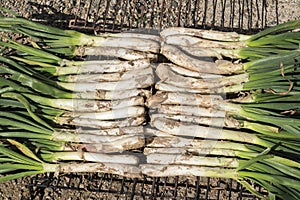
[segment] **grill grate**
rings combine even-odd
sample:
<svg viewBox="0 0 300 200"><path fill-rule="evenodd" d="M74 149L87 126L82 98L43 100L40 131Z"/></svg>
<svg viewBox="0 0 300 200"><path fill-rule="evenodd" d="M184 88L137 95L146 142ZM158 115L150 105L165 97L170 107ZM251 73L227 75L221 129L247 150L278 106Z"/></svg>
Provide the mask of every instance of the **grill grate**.
<svg viewBox="0 0 300 200"><path fill-rule="evenodd" d="M131 1L125 0L109 0L105 1L97 0L85 1L81 0L76 2L76 17L70 21L69 28L87 29L99 31L105 31L118 32L134 28L156 28L158 29L171 26L200 27L203 28L213 28L223 30L253 31L259 29L265 28L269 23L273 24L278 24L278 1L271 1L264 0L260 1L256 0L181 0L174 1L172 0L157 0L153 1L147 0L135 0ZM268 20L269 15L276 16L272 19Z"/></svg>
<svg viewBox="0 0 300 200"><path fill-rule="evenodd" d="M159 29L172 26L178 26L202 28L211 28L219 30L233 30L239 32L244 32L248 33L257 31L271 25L275 25L279 23L279 0L184 0L78 0L76 1L68 1L71 8L70 15L66 15L44 6L30 2L31 6L37 7L40 10L38 14L33 14L31 18L53 24L60 25L64 25L68 24L69 28L91 31L102 32L119 32L135 28L152 28ZM45 16L49 14L48 18Z"/></svg>
<svg viewBox="0 0 300 200"><path fill-rule="evenodd" d="M61 176L55 176L52 172L44 175L38 175L32 178L29 186L32 196L31 198L34 199L36 195L45 195L45 189L51 189L53 193L58 190L75 190L78 194L83 193L96 193L102 197L107 197L112 196L127 199L184 199L188 200L197 199L202 200L231 199L244 200L257 199L256 197L245 190L236 182L230 179L209 178L197 177L190 178L182 177L168 177L158 178L144 177L144 179L131 179L114 175L97 173L75 174L68 174ZM263 190L258 185L256 190Z"/></svg>

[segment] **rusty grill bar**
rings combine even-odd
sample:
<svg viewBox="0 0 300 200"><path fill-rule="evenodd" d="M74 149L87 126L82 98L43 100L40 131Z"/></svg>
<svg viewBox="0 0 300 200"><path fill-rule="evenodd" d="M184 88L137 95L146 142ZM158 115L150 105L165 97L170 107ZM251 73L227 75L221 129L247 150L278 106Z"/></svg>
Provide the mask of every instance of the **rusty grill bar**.
<svg viewBox="0 0 300 200"><path fill-rule="evenodd" d="M181 0L174 1L170 0L131 0L92 0L88 1L78 0L75 5L76 9L75 18L69 21L69 28L84 29L103 32L119 32L130 29L137 28L152 28L159 29L171 26L178 26L202 28L212 28L220 30L234 30L240 32L244 31L248 32L264 28L269 25L273 25L278 24L278 1L256 0ZM275 12L275 18L269 21L268 19L270 12Z"/></svg>
<svg viewBox="0 0 300 200"><path fill-rule="evenodd" d="M229 179L209 178L197 177L193 179L183 178L185 177L155 178L146 177L143 179L131 179L122 177L115 175L95 173L91 174L69 174L62 176L55 176L52 172L45 175L39 175L31 179L31 184L28 186L31 191L31 198L33 199L38 195L44 194L46 189L53 192L58 189L76 191L78 197L84 193L94 193L103 194L103 196L111 195L123 199L180 199L193 200L191 199L204 200L221 199L254 200L258 198L246 191L241 185L234 181ZM256 189L262 191L261 187L257 186Z"/></svg>

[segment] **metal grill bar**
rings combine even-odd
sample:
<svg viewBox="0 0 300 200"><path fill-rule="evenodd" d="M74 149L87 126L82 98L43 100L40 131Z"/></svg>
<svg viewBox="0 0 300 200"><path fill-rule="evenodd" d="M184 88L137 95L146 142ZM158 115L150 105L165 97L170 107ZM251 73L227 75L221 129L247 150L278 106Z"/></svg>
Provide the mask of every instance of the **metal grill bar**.
<svg viewBox="0 0 300 200"><path fill-rule="evenodd" d="M209 178L197 177L190 179L183 177L169 177L157 178L145 177L142 179L131 179L115 175L95 173L77 174L68 174L61 176L55 176L52 172L45 175L38 175L32 178L30 186L28 186L32 192L32 199L38 194L41 195L45 194L45 189L62 190L71 190L79 193L86 192L95 193L106 195L112 195L115 197L126 197L126 199L185 199L189 200L194 199L204 200L221 199L235 199L244 200L257 199L256 197L243 189L239 183L229 179ZM266 191L261 191L260 187L256 188L266 195Z"/></svg>
<svg viewBox="0 0 300 200"><path fill-rule="evenodd" d="M124 0L109 0L105 1L101 0L94 0L88 1L78 0L77 3L78 8L74 19L70 21L69 27L76 29L84 29L105 32L119 32L134 28L151 28L160 29L165 27L176 26L210 28L221 30L234 30L239 32L246 31L253 31L264 28L269 25L268 18L269 13L273 12L276 16L276 25L279 21L278 14L278 1L256 0L193 0L179 0L175 1L171 0L158 0L154 1L144 0L136 0L132 1ZM270 9L270 7L275 7L275 11Z"/></svg>

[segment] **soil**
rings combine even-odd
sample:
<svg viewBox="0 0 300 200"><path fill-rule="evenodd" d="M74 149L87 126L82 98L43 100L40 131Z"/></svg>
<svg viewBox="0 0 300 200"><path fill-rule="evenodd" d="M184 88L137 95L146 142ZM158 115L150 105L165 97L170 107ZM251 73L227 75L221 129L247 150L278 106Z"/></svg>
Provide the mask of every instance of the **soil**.
<svg viewBox="0 0 300 200"><path fill-rule="evenodd" d="M189 26L223 28L248 31L251 29L259 29L274 25L291 20L300 18L300 0L280 0L234 1L237 2L246 2L245 5L231 5L231 1L209 1L199 0L197 6L187 6L191 0L181 1L177 0L173 1L169 0L164 1L165 11L162 15L160 9L163 1L133 0L128 3L123 11L119 10L116 15L114 11L118 10L117 0L112 0L110 5L108 5L107 18L113 21L117 24L122 21L122 17L117 17L126 15L123 22L128 27L143 27L148 28L152 27L183 26ZM97 12L102 14L106 12L106 6L103 0L99 10L96 10L99 0L83 1L80 5L82 9L78 9L78 1L68 0L0 0L0 7L8 8L22 16L33 20L64 28L68 28L69 21L78 17L78 19L87 20L90 22L95 22L95 16L99 16ZM112 194L109 192L97 192L85 189L90 183L88 178L90 174L79 174L70 180L69 176L61 175L59 180L61 181L60 186L67 186L71 181L80 188L74 190L52 187L46 187L44 190L36 187L29 187L34 181L36 177L28 177L11 181L0 183L0 199L24 200L31 199L67 199L131 199L130 195ZM195 189L182 187L178 192L178 199L182 199L186 196L191 198L195 198ZM148 185L137 184L137 188L142 187L145 194L151 192L153 179ZM237 195L230 197L222 187L219 199L238 199ZM103 183L104 187L111 187L110 190L120 190L120 184L115 184L111 185L107 181ZM175 192L168 186L160 188L161 193ZM212 180L211 186L219 187L220 180L216 181ZM128 184L125 190L131 191L133 184ZM217 195L210 192L210 199L216 199ZM194 18L188 14L193 12L196 13ZM192 179L183 179L191 181L190 185L195 183ZM142 196L137 196L132 199L142 199ZM151 9L154 9L154 17L150 13ZM43 180L44 176L39 176L39 180ZM99 24L104 19L99 19L97 23ZM149 7L154 2L154 8ZM181 18L177 18L179 11ZM207 185L207 180L202 183ZM221 2L227 2L224 6ZM242 199L254 199L246 197ZM252 7L249 2L253 2ZM264 6L262 2L267 2ZM206 198L204 193L202 198ZM181 6L181 10L177 8Z"/></svg>

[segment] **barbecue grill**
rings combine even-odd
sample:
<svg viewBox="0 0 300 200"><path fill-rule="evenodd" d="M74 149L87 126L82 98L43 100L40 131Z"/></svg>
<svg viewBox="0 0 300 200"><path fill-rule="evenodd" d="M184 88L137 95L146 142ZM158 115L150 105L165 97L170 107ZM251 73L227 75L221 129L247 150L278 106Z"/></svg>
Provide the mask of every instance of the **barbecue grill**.
<svg viewBox="0 0 300 200"><path fill-rule="evenodd" d="M268 26L276 25L281 21L279 9L281 5L278 0L174 0L85 0L67 1L66 3L70 9L68 15L56 8L55 4L60 1L52 2L54 6L29 2L28 5L32 13L27 17L33 20L63 28L74 29L81 31L98 34L104 32L119 32L128 31L133 29L147 31L159 30L166 27L177 26L220 30L223 31L235 31L241 33L251 33L256 32ZM42 199L48 193L54 193L58 190L63 191L71 191L75 192L77 198L84 198L88 194L90 199L97 199L92 195L99 194L104 198L129 199L251 199L258 199L244 189L241 185L230 179L226 179L195 177L171 177L159 178L145 177L142 179L132 179L109 174L92 173L74 174L63 174L58 176L53 173L48 173L43 175L39 175L32 177L28 186L31 193L31 200L38 196ZM263 188L255 185L255 188L262 193L268 194Z"/></svg>

